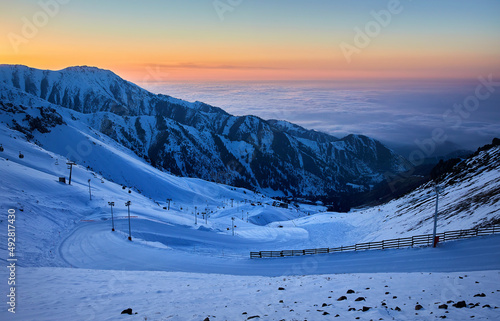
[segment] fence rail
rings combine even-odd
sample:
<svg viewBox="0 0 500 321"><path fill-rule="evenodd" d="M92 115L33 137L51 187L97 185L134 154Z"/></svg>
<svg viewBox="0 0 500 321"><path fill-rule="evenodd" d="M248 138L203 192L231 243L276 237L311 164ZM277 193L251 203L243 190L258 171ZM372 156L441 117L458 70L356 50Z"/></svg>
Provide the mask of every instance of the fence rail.
<svg viewBox="0 0 500 321"><path fill-rule="evenodd" d="M403 238L391 239L365 243L360 243L349 246L344 246L333 248L324 248L293 250L269 251L250 252L250 258L264 258L287 257L341 252L352 251L377 250L386 249L395 249L411 247L428 246L433 245L433 234L427 234ZM494 234L500 233L500 224L487 227L463 230L449 231L435 234L439 238L439 242L444 242L454 240Z"/></svg>

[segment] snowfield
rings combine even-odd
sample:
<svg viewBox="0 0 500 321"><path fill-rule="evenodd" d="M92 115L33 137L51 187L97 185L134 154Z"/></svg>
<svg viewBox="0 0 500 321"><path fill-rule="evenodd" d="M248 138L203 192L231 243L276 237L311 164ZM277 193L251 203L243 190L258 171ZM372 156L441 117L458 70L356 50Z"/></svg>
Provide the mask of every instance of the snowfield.
<svg viewBox="0 0 500 321"><path fill-rule="evenodd" d="M19 286L19 295L22 299L15 320L98 320L102 321L127 320L174 320L178 321L211 320L356 320L439 320L444 316L449 320L498 320L500 313L497 307L500 300L500 276L498 271L455 273L405 273L341 274L270 277L250 277L172 272L112 271L61 268L24 268L19 271L24 283ZM452 305L464 300L467 308L457 308ZM127 308L132 308L133 315L120 315ZM8 315L2 311L2 320L9 320ZM422 310L415 310L417 304L422 306ZM446 303L447 309L438 307ZM370 308L363 313L363 307ZM346 299L338 302L343 295ZM351 289L355 293L347 294ZM475 296L484 293L484 297Z"/></svg>
<svg viewBox="0 0 500 321"><path fill-rule="evenodd" d="M500 236L490 236L440 244L439 248L423 248L345 253L276 259L249 259L249 251L332 247L432 232L434 201L431 185L425 185L406 196L381 206L344 213L325 212L325 207L299 204L288 209L272 207L273 199L247 190L190 178L180 178L157 170L109 138L75 122L55 128L48 134L37 134L34 140L38 145L26 140L24 135L0 122L0 138L4 151L0 153L1 200L0 207L0 259L4 267L8 265L8 209L15 210L16 314L8 312L7 300L0 310L0 320L346 320L433 320L445 317L451 320L500 320ZM481 153L471 162L469 171L460 182L451 182L452 176L445 179L445 191L441 197L438 231L466 229L498 220L500 213L497 190L500 178L499 168L495 164L500 148ZM68 177L67 162L73 152L80 156L73 168L71 185L58 182L59 177ZM5 267L0 270L0 290L5 299L11 290L8 284L9 270ZM127 240L129 229L126 201L130 201L132 243ZM470 199L469 208L456 207L463 199ZM121 310L133 308L133 315L121 315ZM459 301L466 301L466 308L454 307ZM109 201L115 202L112 222ZM173 199L167 211L167 198ZM89 145L93 153L84 152Z"/></svg>

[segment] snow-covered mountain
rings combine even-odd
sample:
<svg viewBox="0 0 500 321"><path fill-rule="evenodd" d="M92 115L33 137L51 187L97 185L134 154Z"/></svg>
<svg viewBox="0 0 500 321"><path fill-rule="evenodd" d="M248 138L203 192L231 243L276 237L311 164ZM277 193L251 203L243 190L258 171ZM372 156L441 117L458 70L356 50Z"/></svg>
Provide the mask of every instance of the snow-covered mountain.
<svg viewBox="0 0 500 321"><path fill-rule="evenodd" d="M92 115L81 114L29 97L42 108L0 104L0 195L0 238L8 240L7 232L15 226L15 248L7 242L0 243L0 259L6 267L11 247L15 255L17 308L15 317L5 308L0 310L0 320L116 320L121 318L143 320L322 320L339 314L338 320L415 320L416 313L424 320L434 320L443 316L453 320L471 319L496 320L498 315L500 261L498 235L440 244L437 248L424 248L357 252L257 260L248 258L249 251L335 247L369 241L428 233L432 230L435 198L432 184L426 184L409 194L381 206L343 213L325 212L325 207L300 204L287 209L275 207L272 199L251 191L193 178L176 177L151 167L147 162L120 144L85 124ZM500 146L488 146L473 156L449 166L443 163L435 177L445 190L440 197L438 231L464 229L499 222ZM76 158L71 185L58 182L58 178L70 174L65 162ZM2 281L0 292L8 294L13 291ZM121 310L132 308L137 315L120 315ZM126 201L130 201L131 223L127 220ZM458 308L451 304L466 301L467 308ZM14 272L6 268L3 275L6 281ZM114 201L114 221L110 212L109 201ZM167 211L166 198L173 199ZM132 242L127 239L130 225ZM15 213L15 221L7 216Z"/></svg>
<svg viewBox="0 0 500 321"><path fill-rule="evenodd" d="M193 178L176 177L151 167L148 163L120 144L70 117L73 112L68 110L60 116L68 121L54 127L32 120L43 116L59 119L49 108L9 107L0 105L0 175L3 184L0 188L3 198L1 205L5 214L10 207L20 213L17 222L19 230L32 232L19 234L20 249L19 254L26 266L73 266L89 268L114 269L123 258L110 262L104 258L111 253L118 253L123 246L122 240L128 231L125 202L132 201L133 228L132 237L141 245L133 251L135 256L145 258L137 263L128 262L128 269L169 269L187 272L186 258L189 262L189 271L222 272L218 259L211 257L213 268L199 263L199 255L247 258L250 250L273 250L330 247L432 233L435 199L433 183L429 182L410 193L380 206L352 211L348 213L324 212L326 207L298 204L286 209L273 206L273 200L263 195L246 190ZM490 146L442 171L436 179L444 190L440 197L438 231L465 229L493 224L500 222L500 145ZM26 122L33 124L42 131L46 128L51 131L36 135L30 143L20 128L9 128L7 120L20 124L27 116L26 111L31 115ZM73 167L72 185L58 183L58 177L68 177L69 171L65 163L72 158L78 158L78 164ZM111 223L108 201L115 201L116 236L108 235ZM231 217L235 218L236 238L231 238ZM238 270L238 265L228 264L224 271L231 273ZM162 258L165 253L177 257L171 264L169 258ZM97 243L90 248L79 245L89 243L91 239ZM182 257L196 247L197 255ZM165 210L167 198L172 200L171 209ZM210 217L206 221L202 213L209 213ZM164 252L166 246L175 252ZM6 219L0 219L0 225L5 224ZM324 271L331 269L330 265L325 265ZM90 201L89 187L93 193ZM149 255L156 260L146 260ZM2 227L1 234L8 230Z"/></svg>
<svg viewBox="0 0 500 321"><path fill-rule="evenodd" d="M473 155L465 159L454 159L447 162L449 166L443 165L444 170L437 171L433 180L426 183L404 196L389 202L379 207L366 210L376 212L379 208L384 219L380 223L384 226L369 237L381 239L387 236L390 231L396 229L404 236L432 233L434 211L436 198L435 193L435 186L439 185L442 190L439 197L438 210L439 214L438 227L440 231L445 231L488 226L500 223L500 143L499 139L493 139L494 143L481 148Z"/></svg>
<svg viewBox="0 0 500 321"><path fill-rule="evenodd" d="M341 139L279 120L264 120L255 116L232 116L221 109L199 102L192 103L164 95L156 95L120 78L112 72L92 67L70 67L59 71L39 70L24 66L0 65L0 97L4 112L10 113L9 107L26 114L25 118L9 124L35 137L71 120L80 122L120 143L148 161L154 166L180 176L196 177L266 192L271 195L317 196L335 194L347 191L352 184L366 187L383 180L383 174L387 172L397 173L406 170L405 160L376 140L360 135L350 135ZM29 111L21 111L22 107L43 107L32 116Z"/></svg>

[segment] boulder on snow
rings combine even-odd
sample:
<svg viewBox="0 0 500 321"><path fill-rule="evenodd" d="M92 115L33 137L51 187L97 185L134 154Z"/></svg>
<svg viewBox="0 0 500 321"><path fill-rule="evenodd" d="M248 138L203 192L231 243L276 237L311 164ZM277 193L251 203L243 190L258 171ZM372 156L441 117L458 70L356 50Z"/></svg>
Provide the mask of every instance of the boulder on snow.
<svg viewBox="0 0 500 321"><path fill-rule="evenodd" d="M465 301L460 301L452 305L455 307L458 308L462 308L467 307L467 305Z"/></svg>
<svg viewBox="0 0 500 321"><path fill-rule="evenodd" d="M124 310L120 313L123 314L127 314L132 315L132 310L133 309L129 308Z"/></svg>

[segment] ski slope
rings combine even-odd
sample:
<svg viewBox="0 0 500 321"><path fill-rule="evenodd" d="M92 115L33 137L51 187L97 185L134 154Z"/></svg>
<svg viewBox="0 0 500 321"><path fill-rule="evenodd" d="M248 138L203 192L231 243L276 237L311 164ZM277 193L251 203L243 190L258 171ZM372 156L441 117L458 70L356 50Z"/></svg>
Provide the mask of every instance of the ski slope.
<svg viewBox="0 0 500 321"><path fill-rule="evenodd" d="M356 257L346 253L338 256L339 263L349 263L336 273L313 275L325 268L326 256L310 257L290 262L288 271L278 277L218 274L130 270L126 269L106 270L67 268L21 268L18 272L23 281L17 288L21 299L15 319L4 311L0 311L1 320L208 320L267 320L328 320L334 317L339 320L416 320L435 320L445 316L452 320L498 320L500 296L500 272L497 261L480 268L495 267L492 271L475 270L479 267L472 260L491 256L490 248L485 244L498 244L498 236L480 239L453 242L433 253L432 249L392 251L384 251L380 257L374 256L374 252L355 253ZM279 260L263 260L257 264L264 264L275 271ZM427 270L448 270L453 266L462 272L420 272ZM120 312L128 308L133 308L134 315L121 315ZM457 308L452 305L462 301L466 302L467 308ZM143 263L146 268L149 262L137 260L137 264ZM405 266L416 272L405 273ZM423 306L421 310L415 311L417 305ZM466 271L468 265L474 271ZM344 295L346 300L338 301ZM109 256L107 260L117 259ZM300 271L301 275L292 275ZM439 307L446 303L446 308ZM389 273L382 271L395 270ZM184 264L193 263L188 260Z"/></svg>
<svg viewBox="0 0 500 321"><path fill-rule="evenodd" d="M68 239L64 240L60 248L60 254L63 260L73 267L116 270L122 268L128 270L177 271L199 273L270 276L339 273L411 272L419 271L438 272L489 270L500 269L500 255L491 257L491 253L500 253L500 236L492 236L465 241L444 243L437 249L417 249L353 252L307 257L294 257L279 259L256 259L250 260L244 248L255 244L239 239L232 243L233 253L226 244L232 241L226 237L211 236L208 232L193 232L183 233L175 228L162 229L161 235L158 231L156 236L165 235L180 248L180 243L199 246L200 250L185 251L163 246L167 241L150 244L141 240L139 244L127 241L125 233L110 233L108 224L86 224L88 225L76 229ZM140 223L134 220L133 225L142 224L141 230L154 232L157 226L147 221ZM207 253L203 245L224 248L224 253ZM234 255L243 247L241 258ZM202 261L199 256L205 256Z"/></svg>
<svg viewBox="0 0 500 321"><path fill-rule="evenodd" d="M7 240L7 209L16 210L16 254L18 258L18 314L14 315L0 309L0 320L205 320L243 320L258 315L260 320L318 320L339 314L339 320L352 320L355 316L363 320L382 319L413 320L418 312L419 319L433 320L444 314L453 320L469 319L494 320L500 317L494 303L499 301L500 237L493 236L442 244L436 249L428 248L359 252L278 259L249 259L249 251L330 247L430 232L434 201L426 186L409 196L378 207L345 213L324 212L325 207L306 205L287 209L272 207L272 199L250 191L194 179L176 177L155 169L110 139L77 124L70 125L35 138L42 147L26 140L22 134L0 123L0 136L4 151L0 153L1 201L0 239ZM498 185L498 168L480 171L474 180L448 188L443 198L443 210L450 210L454 199L478 192L478 187ZM498 218L498 203L486 203L467 217L448 215L439 220L439 230L473 227L478 222ZM91 143L92 153L83 156L73 170L72 185L59 183L57 178L68 175L66 152ZM450 308L447 315L435 302L459 301L463 299L481 306L466 309ZM367 296L364 302L335 300L353 287L357 296ZM127 201L131 201L131 220L132 242L128 241ZM0 243L0 260L7 265L7 242ZM402 210L413 198L422 203L417 210ZM114 213L116 231L112 232L109 201L115 202ZM124 316L119 313L128 306L139 312L136 316ZM2 281L0 287L1 293L8 293L7 283ZM172 198L171 210L165 210L166 198ZM384 295L386 284L395 298ZM6 281L8 270L2 269L0 277ZM424 306L424 310L415 311L416 302ZM364 305L371 308L367 312L359 311ZM207 212L211 215L205 220L201 212ZM474 297L476 293L485 293L486 297ZM90 201L89 180L92 196Z"/></svg>

